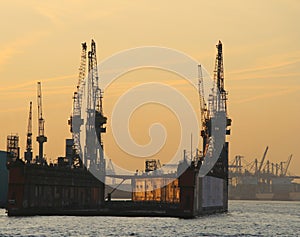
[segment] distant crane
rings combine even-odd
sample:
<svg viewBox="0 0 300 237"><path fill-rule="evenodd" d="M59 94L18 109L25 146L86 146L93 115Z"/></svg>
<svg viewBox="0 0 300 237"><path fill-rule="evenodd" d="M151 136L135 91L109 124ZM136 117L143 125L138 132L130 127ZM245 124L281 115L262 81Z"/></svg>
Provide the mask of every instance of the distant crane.
<svg viewBox="0 0 300 237"><path fill-rule="evenodd" d="M29 163L32 161L32 102L30 101L29 115L28 122L27 132L26 147L26 151L24 153L24 157L26 162Z"/></svg>
<svg viewBox="0 0 300 237"><path fill-rule="evenodd" d="M257 173L260 173L264 162L266 156L268 151L268 146L267 146L264 153L261 161L257 171L259 172Z"/></svg>
<svg viewBox="0 0 300 237"><path fill-rule="evenodd" d="M45 161L43 155L43 145L46 141L47 143L47 138L44 134L44 122L42 111L42 95L41 86L41 82L38 82L37 85L37 94L38 112L38 135L36 139L36 140L39 144L39 153L37 161L37 163L43 164Z"/></svg>
<svg viewBox="0 0 300 237"><path fill-rule="evenodd" d="M293 155L291 154L288 159L286 163L286 167L283 173L283 175L284 177L287 173L291 160Z"/></svg>

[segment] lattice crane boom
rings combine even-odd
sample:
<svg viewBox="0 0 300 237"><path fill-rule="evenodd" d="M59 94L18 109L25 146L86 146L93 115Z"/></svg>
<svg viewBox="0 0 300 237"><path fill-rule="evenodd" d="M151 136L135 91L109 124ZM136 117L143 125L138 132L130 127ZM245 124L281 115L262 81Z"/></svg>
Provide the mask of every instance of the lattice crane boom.
<svg viewBox="0 0 300 237"><path fill-rule="evenodd" d="M201 65L198 65L198 91L200 103L200 108L201 126L201 135L203 139L203 153L207 153L206 152L209 136L209 115L207 105L205 101L204 92L202 69Z"/></svg>
<svg viewBox="0 0 300 237"><path fill-rule="evenodd" d="M81 106L82 96L84 88L83 84L85 79L86 73L87 53L87 46L86 42L85 42L80 45L82 46L80 63L78 79L76 90L74 93L73 98L73 104L72 113L68 122L70 126L70 131L74 134L72 135L79 133L79 131L73 131L73 125L74 121L77 124L81 118Z"/></svg>
<svg viewBox="0 0 300 237"><path fill-rule="evenodd" d="M204 96L204 89L203 82L202 69L201 65L198 65L198 90L200 102L201 119L202 125L203 126L205 125L205 121L207 118L207 109Z"/></svg>
<svg viewBox="0 0 300 237"><path fill-rule="evenodd" d="M37 85L37 95L38 111L38 135L40 136L44 136L44 121L42 113L42 97L41 86L41 82L38 82Z"/></svg>
<svg viewBox="0 0 300 237"><path fill-rule="evenodd" d="M78 81L77 88L79 88L81 83L84 81L86 74L86 69L87 53L87 46L86 42L85 42L81 44L82 46L81 56L81 60L80 64L79 71Z"/></svg>
<svg viewBox="0 0 300 237"><path fill-rule="evenodd" d="M72 133L73 145L74 157L73 155L72 160L68 161L74 166L72 167L79 167L83 164L80 157L82 156L82 151L80 143L80 128L83 123L83 120L81 114L82 98L84 91L84 86L86 74L87 54L87 46L86 42L82 42L84 43L81 43L81 51L79 71L77 84L76 89L73 96L73 102L72 113L69 120L68 119L68 123L70 126L70 132Z"/></svg>

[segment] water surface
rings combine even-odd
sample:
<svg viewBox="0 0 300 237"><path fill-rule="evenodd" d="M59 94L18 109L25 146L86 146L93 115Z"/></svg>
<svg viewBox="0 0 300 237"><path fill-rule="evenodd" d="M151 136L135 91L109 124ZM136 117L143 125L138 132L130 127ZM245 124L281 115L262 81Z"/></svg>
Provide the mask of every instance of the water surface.
<svg viewBox="0 0 300 237"><path fill-rule="evenodd" d="M136 236L140 237L145 236L157 236L161 237L168 236L184 236L188 237L197 236L300 236L300 202L253 201L229 201L229 207L230 211L226 214L220 214L202 217L190 220L171 218L111 217L83 217L61 216L10 217L7 217L4 209L0 209L0 236Z"/></svg>

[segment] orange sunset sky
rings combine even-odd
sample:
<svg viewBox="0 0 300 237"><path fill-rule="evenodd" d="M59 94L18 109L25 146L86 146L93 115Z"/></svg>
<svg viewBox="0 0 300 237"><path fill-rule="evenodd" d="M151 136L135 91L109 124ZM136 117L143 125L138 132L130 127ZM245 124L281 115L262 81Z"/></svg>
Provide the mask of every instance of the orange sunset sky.
<svg viewBox="0 0 300 237"><path fill-rule="evenodd" d="M299 20L300 4L299 0L249 1L230 0L204 1L200 0L190 1L83 1L79 0L69 1L13 1L1 1L0 27L1 31L0 46L0 150L6 150L6 136L11 133L18 133L20 137L21 155L24 151L27 124L29 101L33 100L33 126L34 154L38 154L35 139L37 133L36 82L41 80L43 92L43 112L45 120L45 133L48 139L44 149L49 161L64 155L64 139L71 137L67 123L72 107L72 95L76 85L80 58L81 42L89 42L93 37L97 44L98 62L122 50L149 45L163 46L181 51L202 63L209 73L213 73L216 50L215 46L220 39L223 43L224 51L225 86L229 93L229 115L233 120L230 139L230 160L236 155L243 155L248 162L262 157L265 147L270 146L267 158L272 162L286 161L289 155L294 154L289 171L300 176L300 106L300 32L298 24ZM147 142L144 138L148 136L146 128L152 122L159 121L159 116L151 120L147 114L138 112L133 116L146 117L132 132L134 137L141 143ZM104 93L104 111L109 118L110 105L116 96L113 89L117 90L117 83ZM155 108L163 119L169 112L161 108ZM106 144L107 151L113 154L111 144ZM139 72L133 77L144 77ZM156 78L155 72L148 72Z"/></svg>

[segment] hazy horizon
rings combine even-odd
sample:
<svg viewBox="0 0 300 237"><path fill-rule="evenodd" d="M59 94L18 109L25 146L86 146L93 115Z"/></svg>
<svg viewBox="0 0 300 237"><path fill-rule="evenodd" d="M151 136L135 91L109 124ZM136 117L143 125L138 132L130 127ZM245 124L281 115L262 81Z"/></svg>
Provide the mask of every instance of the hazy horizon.
<svg viewBox="0 0 300 237"><path fill-rule="evenodd" d="M256 0L242 3L236 0L221 2L193 1L183 3L152 1L151 4L145 1L121 1L117 3L94 1L86 2L78 0L70 4L67 0L56 3L49 1L37 2L32 0L24 2L11 1L2 3L1 13L0 66L1 83L0 92L0 150L6 150L6 136L16 132L20 137L21 157L25 148L29 103L33 100L33 143L34 155L38 153L36 138L37 132L36 82L41 80L43 92L43 113L45 120L45 135L49 138L43 149L49 161L64 155L65 138L71 138L67 122L72 110L72 97L76 87L80 57L81 43L85 41L89 44L92 38L96 40L98 62L122 50L143 46L154 45L176 49L196 59L207 69L208 73L213 74L216 51L215 45L221 40L224 48L225 87L228 92L228 114L232 120L229 157L232 161L236 155L242 155L246 161L260 160L267 145L270 147L266 159L276 163L287 160L289 155L294 154L289 171L300 176L300 150L298 134L300 130L300 111L298 103L300 99L300 32L297 27L300 4L297 0L282 1L278 0L271 3ZM148 112L134 114L133 119L141 129L132 128L133 137L140 143L146 143L149 137L146 128L159 118L149 116L152 110L151 105ZM126 86L122 81L126 75L104 93L104 112L108 117L113 102ZM162 119L171 112L156 108ZM109 153L114 149L111 143L106 143L105 148ZM137 72L132 72L133 78L144 77ZM154 78L160 77L153 71L148 73ZM176 145L176 138L169 142ZM173 152L169 149L164 155ZM118 89L118 85L125 86ZM191 100L198 100L193 96ZM170 130L172 124L168 124ZM108 133L106 139L110 139Z"/></svg>

